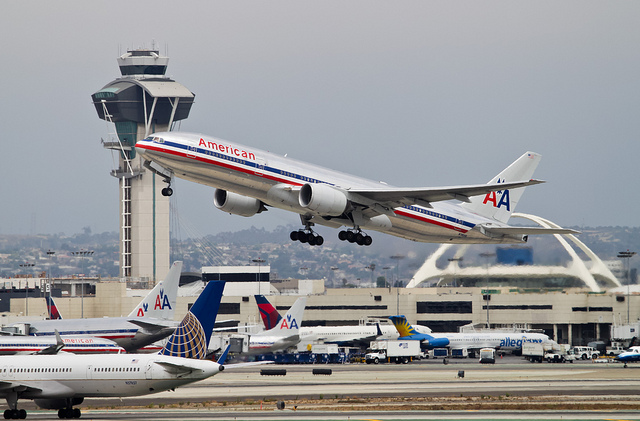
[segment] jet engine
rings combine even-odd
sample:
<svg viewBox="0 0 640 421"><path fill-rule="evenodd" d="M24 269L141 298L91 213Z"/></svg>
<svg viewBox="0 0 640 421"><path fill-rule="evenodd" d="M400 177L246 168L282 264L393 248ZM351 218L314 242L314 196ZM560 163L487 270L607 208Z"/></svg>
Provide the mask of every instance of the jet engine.
<svg viewBox="0 0 640 421"><path fill-rule="evenodd" d="M34 403L39 407L43 409L58 409L67 408L67 398L59 398L57 399L34 399ZM71 405L78 405L82 403L84 399L83 397L75 397L71 399Z"/></svg>
<svg viewBox="0 0 640 421"><path fill-rule="evenodd" d="M327 184L321 184L306 184L301 187L298 198L300 206L308 209L321 215L334 216L340 216L345 212L349 203L346 194L340 190Z"/></svg>
<svg viewBox="0 0 640 421"><path fill-rule="evenodd" d="M214 205L219 209L225 212L246 217L249 217L261 212L263 208L262 202L254 198L249 197L230 192L220 189L216 189L214 195Z"/></svg>

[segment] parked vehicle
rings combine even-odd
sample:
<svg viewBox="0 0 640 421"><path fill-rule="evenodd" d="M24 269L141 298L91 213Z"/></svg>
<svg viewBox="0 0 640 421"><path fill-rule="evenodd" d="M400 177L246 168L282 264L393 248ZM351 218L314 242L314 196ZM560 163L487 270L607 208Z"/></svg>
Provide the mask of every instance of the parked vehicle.
<svg viewBox="0 0 640 421"><path fill-rule="evenodd" d="M577 358L585 360L588 359L594 359L598 357L599 356L599 352L595 349L593 347L583 346L574 346L572 349L575 356Z"/></svg>
<svg viewBox="0 0 640 421"><path fill-rule="evenodd" d="M433 359L442 358L447 358L449 355L449 350L446 348L434 348L434 349L428 351L428 358L435 358Z"/></svg>
<svg viewBox="0 0 640 421"><path fill-rule="evenodd" d="M626 350L626 348L619 342L612 342L610 346L606 347L606 355L609 356L616 356L620 354Z"/></svg>
<svg viewBox="0 0 640 421"><path fill-rule="evenodd" d="M496 359L496 350L493 348L482 348L479 352L479 362L485 364L494 364Z"/></svg>
<svg viewBox="0 0 640 421"><path fill-rule="evenodd" d="M451 349L451 357L454 358L467 358L468 356L468 350L465 348L453 348L455 349Z"/></svg>
<svg viewBox="0 0 640 421"><path fill-rule="evenodd" d="M413 359L421 357L420 341L412 340L383 340L379 341L372 341L370 347L365 356L365 362L368 364L378 364L382 362L393 362L406 364Z"/></svg>
<svg viewBox="0 0 640 421"><path fill-rule="evenodd" d="M522 356L532 363L536 362L540 363L543 361L545 353L544 345L541 343L522 343Z"/></svg>

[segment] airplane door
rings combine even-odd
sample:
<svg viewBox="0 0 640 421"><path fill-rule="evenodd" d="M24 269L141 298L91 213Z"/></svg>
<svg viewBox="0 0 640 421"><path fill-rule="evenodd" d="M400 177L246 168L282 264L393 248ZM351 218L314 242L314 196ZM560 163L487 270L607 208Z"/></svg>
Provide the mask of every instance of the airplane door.
<svg viewBox="0 0 640 421"><path fill-rule="evenodd" d="M6 378L7 376L8 368L7 366L3 366L3 367L1 371L1 376L2 378Z"/></svg>
<svg viewBox="0 0 640 421"><path fill-rule="evenodd" d="M191 158L195 158L196 157L195 154L197 151L197 147L195 146L189 145L187 149L187 157Z"/></svg>
<svg viewBox="0 0 640 421"><path fill-rule="evenodd" d="M86 374L86 379L92 379L93 367L92 365L88 365L87 367Z"/></svg>
<svg viewBox="0 0 640 421"><path fill-rule="evenodd" d="M266 161L265 160L260 158L256 158L256 166L254 172L255 175L262 177L264 174L264 169L266 165Z"/></svg>
<svg viewBox="0 0 640 421"><path fill-rule="evenodd" d="M145 371L145 378L148 379L152 379L152 374L153 362L151 361L150 360L147 364Z"/></svg>

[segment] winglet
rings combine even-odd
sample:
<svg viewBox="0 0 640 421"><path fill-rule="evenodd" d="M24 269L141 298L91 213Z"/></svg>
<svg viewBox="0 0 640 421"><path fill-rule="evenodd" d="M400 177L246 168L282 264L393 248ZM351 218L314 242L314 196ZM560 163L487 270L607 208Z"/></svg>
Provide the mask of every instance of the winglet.
<svg viewBox="0 0 640 421"><path fill-rule="evenodd" d="M230 349L230 345L228 345L218 359L217 362L219 365L223 366L225 362L228 355Z"/></svg>
<svg viewBox="0 0 640 421"><path fill-rule="evenodd" d="M56 344L40 350L36 352L35 353L35 354L46 355L53 355L58 353L65 345L57 329L55 329Z"/></svg>

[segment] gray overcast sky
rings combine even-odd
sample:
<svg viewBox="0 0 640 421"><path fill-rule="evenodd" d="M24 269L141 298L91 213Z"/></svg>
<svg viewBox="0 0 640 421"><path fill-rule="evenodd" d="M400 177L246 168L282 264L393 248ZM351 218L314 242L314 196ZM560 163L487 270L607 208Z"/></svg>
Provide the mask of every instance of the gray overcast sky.
<svg viewBox="0 0 640 421"><path fill-rule="evenodd" d="M168 74L197 94L190 118L182 122L181 130L201 132L399 186L422 187L485 182L528 149L544 155L536 175L549 183L528 188L516 210L536 214L565 226L639 225L638 158L640 154L640 2L634 1L356 1L186 1L79 1L21 1L0 3L1 74L0 95L2 202L0 209L0 233L76 233L87 225L95 232L118 231L118 182L108 174L115 162L99 141L109 132L91 104L90 95L118 76L116 57L128 48L151 47L152 39L170 58ZM181 218L202 234L259 226L268 228L300 221L296 215L276 210L248 219L224 214L212 206L213 189L179 180L173 200Z"/></svg>

